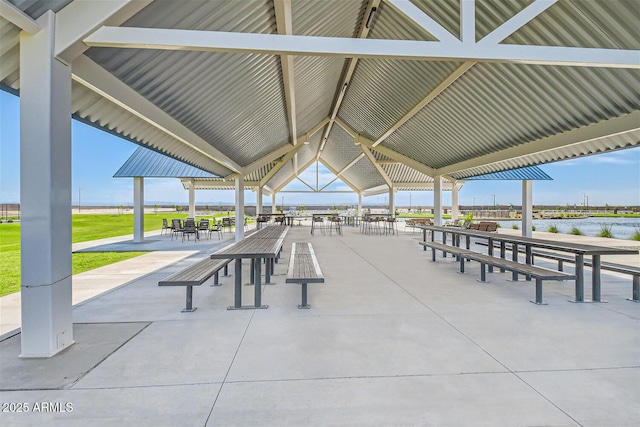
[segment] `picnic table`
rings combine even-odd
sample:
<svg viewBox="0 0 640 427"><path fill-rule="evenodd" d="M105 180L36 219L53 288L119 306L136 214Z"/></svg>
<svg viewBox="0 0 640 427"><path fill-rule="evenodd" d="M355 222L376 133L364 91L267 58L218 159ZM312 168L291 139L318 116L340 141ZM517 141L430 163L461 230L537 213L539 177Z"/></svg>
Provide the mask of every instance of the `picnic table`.
<svg viewBox="0 0 640 427"><path fill-rule="evenodd" d="M229 310L244 309L253 309L257 308L266 309L269 305L262 305L261 300L262 283L261 282L261 270L262 260L274 260L278 255L283 245L285 236L289 227L268 227L255 233L216 252L210 256L213 259L230 259L235 260L235 274L234 305L228 307ZM242 306L242 259L252 259L252 266L254 290L254 306ZM267 266L265 269L265 282L269 283L273 265L271 261L267 261ZM270 229L276 229L271 232Z"/></svg>
<svg viewBox="0 0 640 427"><path fill-rule="evenodd" d="M446 243L446 234L454 235L453 245L460 246L460 236L473 237L488 240L488 253L493 256L493 242L500 242L501 248L500 256L504 259L505 243L512 244L512 257L515 262L519 254L518 245L523 245L525 249L525 262L531 265L533 248L547 249L562 252L567 252L575 255L575 270L576 274L575 285L575 299L571 302L601 302L601 255L631 255L638 254L637 250L568 242L554 242L549 240L519 236L514 236L468 229L457 227L420 224L415 227L423 229L423 241L426 241L426 232L431 231L431 240L434 241L434 232L441 232L443 236L443 243ZM584 256L590 256L592 260L592 301L584 301ZM517 280L517 273L513 273L513 280Z"/></svg>

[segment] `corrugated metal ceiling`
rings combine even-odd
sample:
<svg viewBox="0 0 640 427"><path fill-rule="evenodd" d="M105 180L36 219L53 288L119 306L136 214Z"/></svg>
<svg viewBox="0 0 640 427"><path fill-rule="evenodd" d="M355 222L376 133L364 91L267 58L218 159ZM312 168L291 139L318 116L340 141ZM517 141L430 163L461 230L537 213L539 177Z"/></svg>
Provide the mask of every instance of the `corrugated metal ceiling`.
<svg viewBox="0 0 640 427"><path fill-rule="evenodd" d="M440 168L638 111L640 106L640 72L636 69L624 69L478 63L388 137L382 145L430 167ZM244 167L291 141L280 57L267 55L101 48L90 48L85 54L232 160ZM358 133L374 141L385 133L453 72L462 62L378 60L359 60L337 116ZM637 0L561 0L507 38L503 43L640 49L640 8ZM277 33L273 0L226 0L166 2L155 0L122 25L126 26L190 29L273 34ZM73 82L73 113L77 116L222 177L232 172L211 158L88 89ZM294 57L295 95L298 136L304 133L330 115L347 62L343 57ZM293 34L334 37L356 37L364 19L369 0L292 0L291 9ZM640 132L630 132L452 172L455 179L640 145ZM368 36L375 39L434 40L433 36L382 0ZM476 39L481 39L529 4L530 0L477 0L476 5ZM19 29L0 17L0 84L19 90ZM321 160L339 171L362 152L344 130L334 124ZM460 2L456 0L410 0L456 37L460 28ZM344 173L344 178L362 190L385 184L373 165L364 157ZM49 9L58 11L71 0L8 0L35 19ZM388 163L381 165L394 182L426 182L430 178L406 166ZM310 162L317 152L322 132L318 132L296 156L299 168ZM291 162L268 182L273 189L279 187L295 173ZM277 163L272 162L246 176L261 180ZM392 160L374 151L377 160Z"/></svg>

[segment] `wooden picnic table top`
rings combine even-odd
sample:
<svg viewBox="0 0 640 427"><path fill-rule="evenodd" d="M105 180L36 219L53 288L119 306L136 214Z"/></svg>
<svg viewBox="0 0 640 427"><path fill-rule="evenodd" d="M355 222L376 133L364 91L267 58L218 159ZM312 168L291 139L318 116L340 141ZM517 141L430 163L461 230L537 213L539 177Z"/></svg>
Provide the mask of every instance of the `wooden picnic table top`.
<svg viewBox="0 0 640 427"><path fill-rule="evenodd" d="M284 238L247 238L234 243L210 255L212 259L224 259L253 258L275 258L284 242Z"/></svg>
<svg viewBox="0 0 640 427"><path fill-rule="evenodd" d="M542 248L586 255L635 254L639 254L638 250L626 248L621 248L588 244L583 244L571 242L554 242L549 240L522 236L515 236L496 233L468 229L450 226L443 226L419 224L415 226L421 229L449 233L453 233L472 237L476 237L512 243L521 244Z"/></svg>
<svg viewBox="0 0 640 427"><path fill-rule="evenodd" d="M284 238L289 230L289 226L272 225L272 226L265 227L247 236L246 239L257 239Z"/></svg>

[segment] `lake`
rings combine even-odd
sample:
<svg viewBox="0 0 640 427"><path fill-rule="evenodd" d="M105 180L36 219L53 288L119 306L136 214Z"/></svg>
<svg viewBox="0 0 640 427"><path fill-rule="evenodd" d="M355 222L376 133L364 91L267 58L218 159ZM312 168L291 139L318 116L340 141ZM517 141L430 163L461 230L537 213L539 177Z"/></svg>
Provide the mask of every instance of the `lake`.
<svg viewBox="0 0 640 427"><path fill-rule="evenodd" d="M573 218L565 219L534 219L533 224L537 231L547 231L550 226L554 225L558 228L559 232L567 234L572 228L577 227L584 235L591 236L595 236L602 230L603 226L609 227L614 237L620 239L630 239L635 232L640 231L640 218L600 218L590 217L577 219ZM511 228L515 225L522 229L521 221L498 221L501 227L506 228Z"/></svg>

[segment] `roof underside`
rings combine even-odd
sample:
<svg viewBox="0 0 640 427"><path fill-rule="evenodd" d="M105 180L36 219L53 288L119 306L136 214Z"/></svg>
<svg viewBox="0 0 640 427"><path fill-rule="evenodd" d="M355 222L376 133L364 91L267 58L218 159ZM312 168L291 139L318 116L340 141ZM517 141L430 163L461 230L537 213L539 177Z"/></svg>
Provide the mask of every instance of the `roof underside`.
<svg viewBox="0 0 640 427"><path fill-rule="evenodd" d="M640 2L636 0L564 0L543 2L526 0L480 0L462 3L457 0L337 0L139 1L117 8L104 2L7 0L28 16L17 20L4 10L0 19L0 84L20 90L20 30L50 9L58 13L57 26L77 32L73 57L60 56L72 64L74 116L220 177L244 176L246 182L278 192L317 160L357 192L370 193L389 186L399 189L424 188L438 175L451 181L640 145ZM392 42L391 48L371 43L360 49L352 40L371 42ZM184 37L167 30L198 30ZM212 36L197 46L195 40L203 34ZM148 40L144 29L160 29ZM524 45L520 51L502 49ZM303 41L291 36L308 36Z"/></svg>

